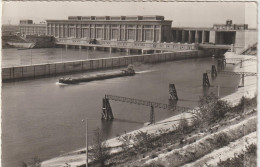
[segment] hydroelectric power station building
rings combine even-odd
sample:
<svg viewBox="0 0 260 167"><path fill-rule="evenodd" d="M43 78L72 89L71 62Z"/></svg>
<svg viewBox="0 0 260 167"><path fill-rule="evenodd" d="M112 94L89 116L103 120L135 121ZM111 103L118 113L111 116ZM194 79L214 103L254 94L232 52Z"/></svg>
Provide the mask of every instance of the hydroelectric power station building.
<svg viewBox="0 0 260 167"><path fill-rule="evenodd" d="M151 16L69 16L67 20L46 20L46 24L33 24L32 20L21 20L20 25L20 31L21 35L46 35L55 37L58 42L71 44L72 43L88 43L92 40L96 40L96 44L103 45L111 45L130 46L130 44L135 46L152 47L157 48L159 43L161 48L166 48L191 50L210 47L207 45L226 45L222 48L230 48L231 46L237 51L242 49L257 42L257 29L249 29L247 24L233 24L231 20L227 20L225 24L214 24L213 27L172 27L172 20L164 20L164 16L159 16L153 15Z"/></svg>
<svg viewBox="0 0 260 167"><path fill-rule="evenodd" d="M45 30L47 35L53 36L57 38L75 38L82 39L80 38L88 39L105 40L128 41L139 41L162 42L170 42L172 37L168 35L171 34L171 27L172 21L168 20L164 20L164 16L69 16L67 20L46 20ZM27 25L25 24L20 24L21 34L30 34L37 33L37 31L26 31ZM33 25L32 22L28 22L28 24Z"/></svg>

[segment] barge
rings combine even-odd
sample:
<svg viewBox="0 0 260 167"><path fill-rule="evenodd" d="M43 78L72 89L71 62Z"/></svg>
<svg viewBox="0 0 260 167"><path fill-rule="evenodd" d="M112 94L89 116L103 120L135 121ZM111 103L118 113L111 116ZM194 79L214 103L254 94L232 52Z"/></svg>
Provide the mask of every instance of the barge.
<svg viewBox="0 0 260 167"><path fill-rule="evenodd" d="M132 66L129 65L128 68L120 71L105 73L93 75L89 75L80 77L76 77L68 78L63 77L59 79L59 83L68 84L76 84L80 82L88 82L92 81L108 79L112 78L128 76L132 76L135 75L135 72Z"/></svg>

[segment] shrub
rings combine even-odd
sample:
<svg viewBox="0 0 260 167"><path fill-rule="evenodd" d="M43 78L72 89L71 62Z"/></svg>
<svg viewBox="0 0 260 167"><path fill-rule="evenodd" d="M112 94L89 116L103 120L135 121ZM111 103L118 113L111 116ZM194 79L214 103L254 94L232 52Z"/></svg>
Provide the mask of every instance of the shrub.
<svg viewBox="0 0 260 167"><path fill-rule="evenodd" d="M98 129L94 131L94 139L93 143L94 143L92 148L93 154L93 158L101 164L101 166L104 166L106 160L109 156L109 154L110 152L107 144L103 137L102 132Z"/></svg>
<svg viewBox="0 0 260 167"><path fill-rule="evenodd" d="M168 153L169 152L172 151L172 148L167 148Z"/></svg>
<svg viewBox="0 0 260 167"><path fill-rule="evenodd" d="M152 159L156 158L157 156L158 158L158 154L156 153L152 153L151 156Z"/></svg>
<svg viewBox="0 0 260 167"><path fill-rule="evenodd" d="M250 160L249 156L253 155L255 156L257 152L257 145L255 144L251 144L247 146L246 147L246 151L240 154L234 154L234 157L230 158L226 159L228 160L222 161L220 160L217 164L218 167L245 167L245 165L248 166L256 166L256 162L250 162ZM253 157L254 161L256 161L256 159L257 158Z"/></svg>
<svg viewBox="0 0 260 167"><path fill-rule="evenodd" d="M196 152L190 152L188 153L189 159L188 163L189 162L192 162L196 160L197 158Z"/></svg>
<svg viewBox="0 0 260 167"><path fill-rule="evenodd" d="M214 107L213 112L213 117L216 119L220 119L224 118L225 114L229 111L230 111L231 107L229 103L227 101L219 100L218 100Z"/></svg>
<svg viewBox="0 0 260 167"><path fill-rule="evenodd" d="M255 144L251 144L247 146L246 147L246 151L248 154L252 154L256 155L257 151L257 145Z"/></svg>
<svg viewBox="0 0 260 167"><path fill-rule="evenodd" d="M124 134L126 135L119 136L117 139L118 141L122 143L122 149L125 151L128 149L131 144L131 140L133 140L133 135L129 134Z"/></svg>
<svg viewBox="0 0 260 167"><path fill-rule="evenodd" d="M216 120L223 119L226 113L231 110L231 106L228 102L223 100L219 100L217 96L213 93L211 92L210 94L202 97L200 97L199 104L200 112L198 116L203 119L203 122L208 123L212 123L216 121Z"/></svg>
<svg viewBox="0 0 260 167"><path fill-rule="evenodd" d="M156 163L154 162L148 165L147 164L142 167L164 167L164 165L160 163Z"/></svg>
<svg viewBox="0 0 260 167"><path fill-rule="evenodd" d="M192 118L191 127L198 128L201 126L202 122L202 120L197 116Z"/></svg>
<svg viewBox="0 0 260 167"><path fill-rule="evenodd" d="M238 104L234 107L235 111L239 113L239 112L243 112L245 108L252 107L258 106L257 105L257 96L255 96L252 98L247 98L243 96L242 96Z"/></svg>
<svg viewBox="0 0 260 167"><path fill-rule="evenodd" d="M219 167L244 167L244 154L239 154L237 157L235 154L233 158L228 158L227 160L218 162L217 165Z"/></svg>
<svg viewBox="0 0 260 167"><path fill-rule="evenodd" d="M83 150L79 151L79 154L85 154L86 152L86 150Z"/></svg>
<svg viewBox="0 0 260 167"><path fill-rule="evenodd" d="M33 159L33 163L32 167L41 167L41 161L39 157L37 156L36 155Z"/></svg>
<svg viewBox="0 0 260 167"><path fill-rule="evenodd" d="M228 137L226 133L221 133L216 136L215 144L219 147L228 145L229 143L230 142Z"/></svg>
<svg viewBox="0 0 260 167"><path fill-rule="evenodd" d="M187 119L181 119L179 122L178 127L177 128L180 133L185 133L189 132L190 127L189 127Z"/></svg>
<svg viewBox="0 0 260 167"><path fill-rule="evenodd" d="M155 143L153 142L155 138L155 135L153 134L148 134L147 132L139 131L135 136L133 139L135 142L135 147L137 148L141 146L142 147L146 149L152 148L150 149L154 148Z"/></svg>

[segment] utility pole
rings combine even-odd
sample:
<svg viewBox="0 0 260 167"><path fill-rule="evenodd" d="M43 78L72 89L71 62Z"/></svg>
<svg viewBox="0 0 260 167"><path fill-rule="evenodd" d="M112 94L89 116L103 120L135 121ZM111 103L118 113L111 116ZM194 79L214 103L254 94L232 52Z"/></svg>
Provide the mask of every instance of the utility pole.
<svg viewBox="0 0 260 167"><path fill-rule="evenodd" d="M243 124L243 138L246 139L245 136L245 124ZM245 167L245 151L243 152L244 154L244 158L243 156L244 160L243 158L243 164ZM244 139L244 143L245 145L245 141Z"/></svg>
<svg viewBox="0 0 260 167"><path fill-rule="evenodd" d="M220 97L220 85L218 85L218 97Z"/></svg>
<svg viewBox="0 0 260 167"><path fill-rule="evenodd" d="M82 122L86 121L84 122L86 122L86 167L88 167L88 122L86 117L85 121L83 118Z"/></svg>
<svg viewBox="0 0 260 167"><path fill-rule="evenodd" d="M61 48L61 62L63 62L63 58L62 51L62 46Z"/></svg>
<svg viewBox="0 0 260 167"><path fill-rule="evenodd" d="M31 53L31 66L32 64L32 49L30 49Z"/></svg>
<svg viewBox="0 0 260 167"><path fill-rule="evenodd" d="M88 126L87 117L86 120L86 167L88 167Z"/></svg>

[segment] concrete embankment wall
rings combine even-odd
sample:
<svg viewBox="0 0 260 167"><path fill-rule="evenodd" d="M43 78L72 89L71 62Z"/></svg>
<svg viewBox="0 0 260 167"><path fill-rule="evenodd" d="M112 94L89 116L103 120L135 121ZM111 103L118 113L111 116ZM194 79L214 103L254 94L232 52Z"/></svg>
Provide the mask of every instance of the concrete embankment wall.
<svg viewBox="0 0 260 167"><path fill-rule="evenodd" d="M105 58L97 59L92 59L79 61L67 62L59 62L51 64L41 64L29 66L21 66L5 68L2 68L2 81L9 81L19 79L31 78L43 76L47 76L61 74L76 72L85 71L89 71L107 69L112 68L123 67L133 63L139 62L144 63L154 63L184 59L200 57L207 56L201 51L181 51L183 52L165 53L161 53L141 55L132 55L120 57Z"/></svg>

